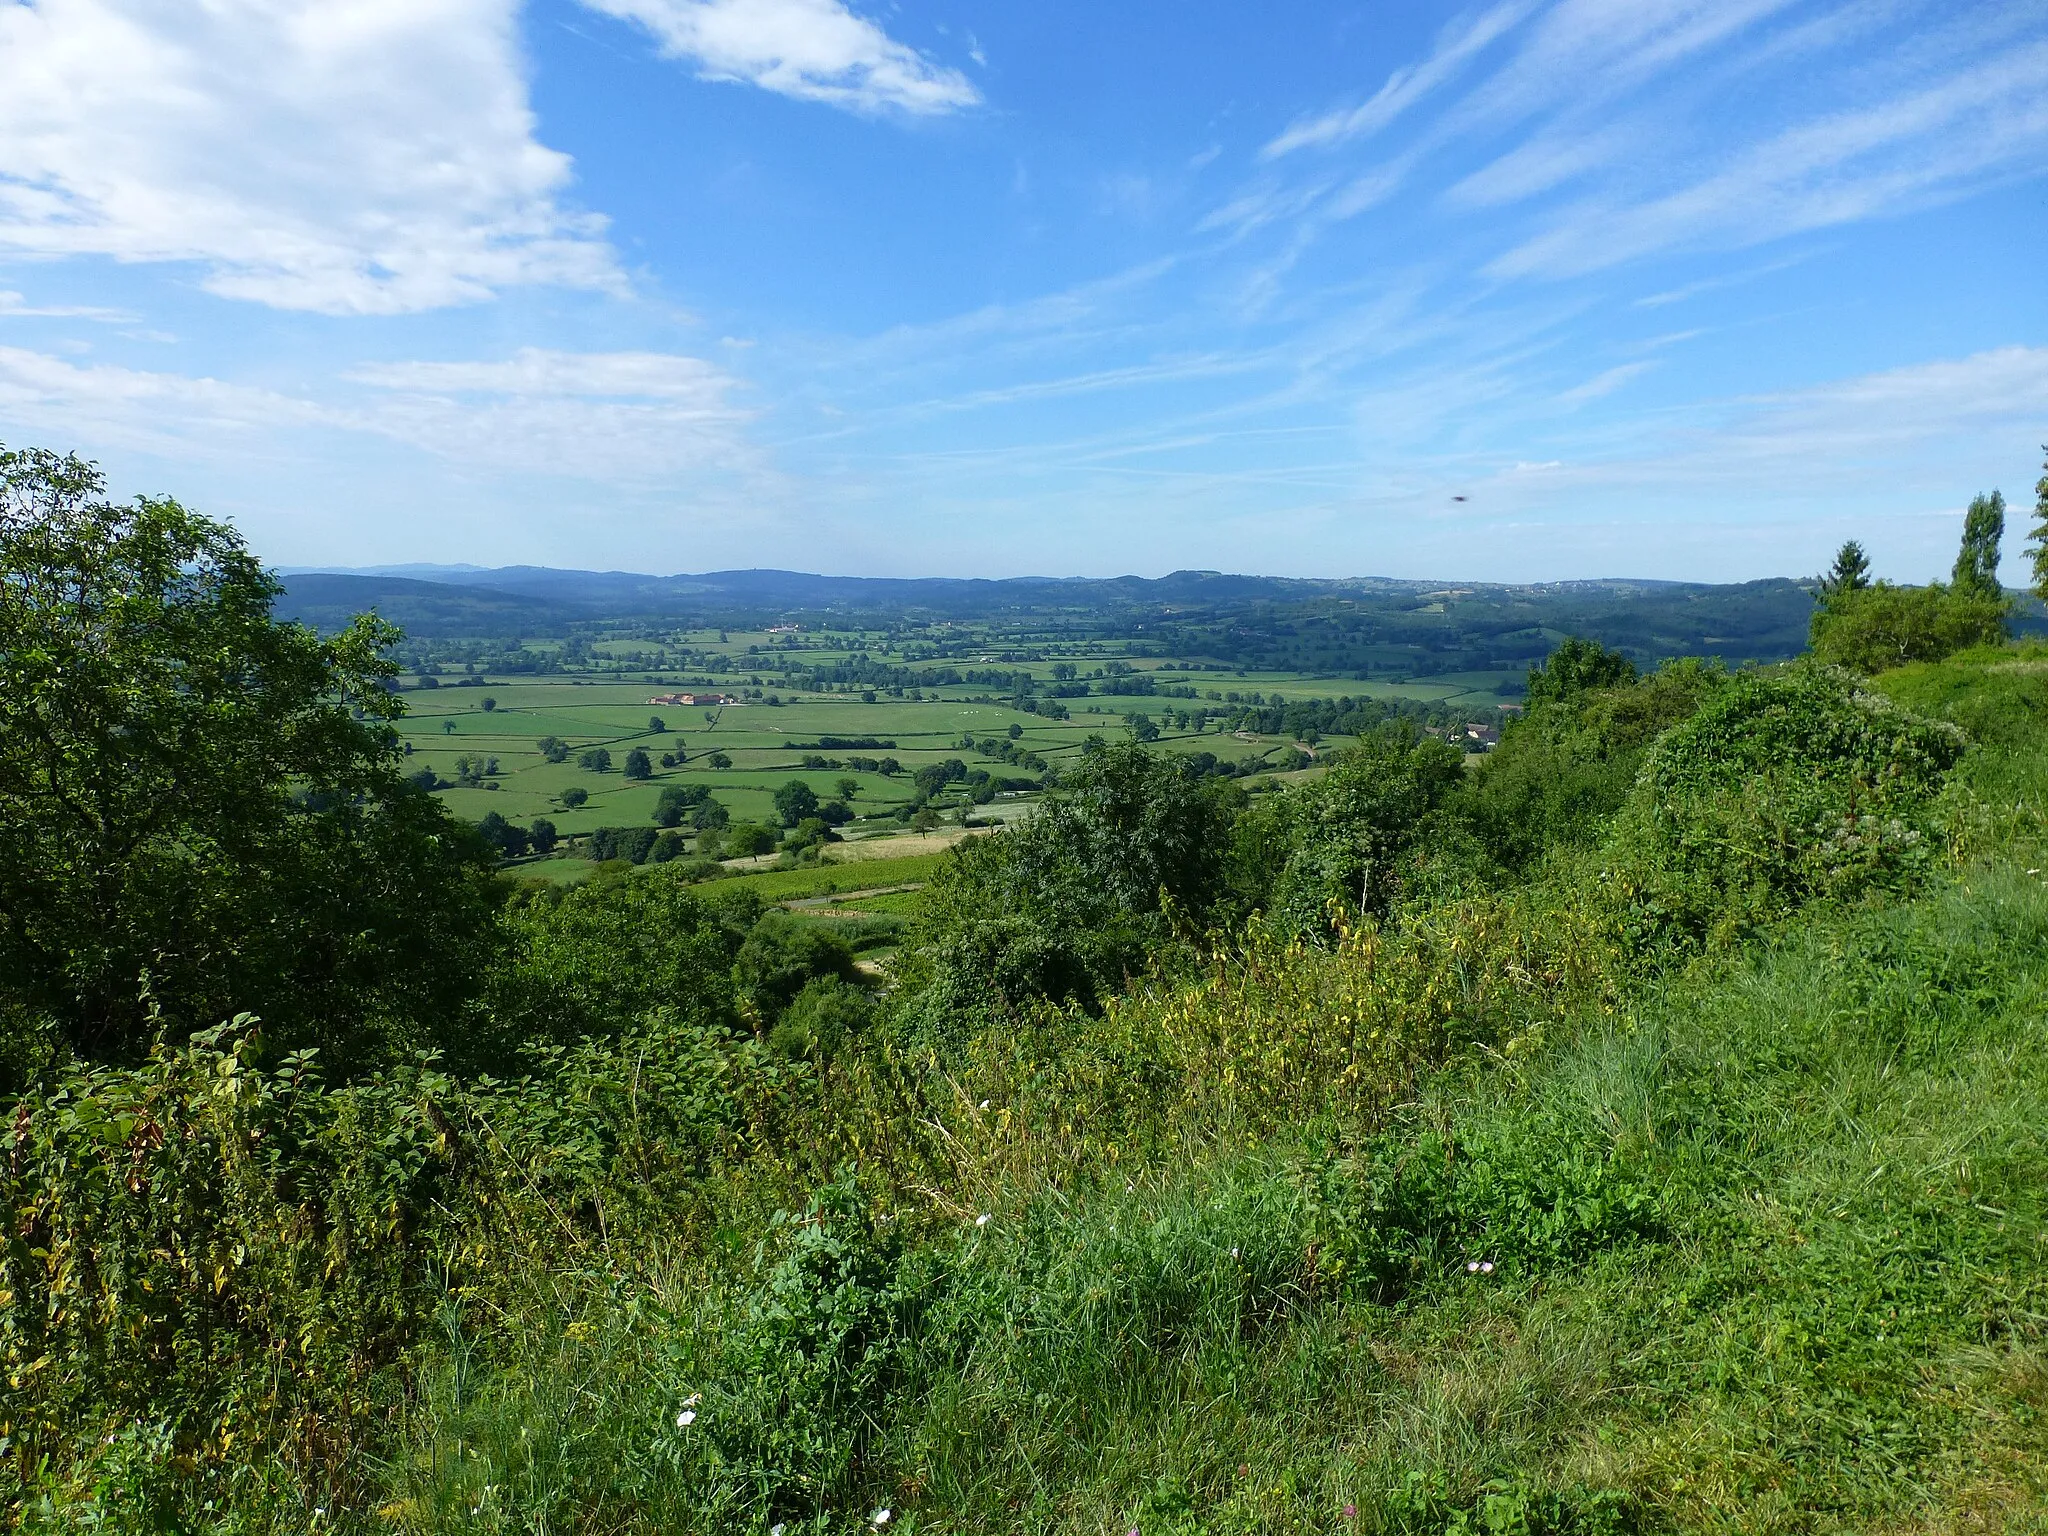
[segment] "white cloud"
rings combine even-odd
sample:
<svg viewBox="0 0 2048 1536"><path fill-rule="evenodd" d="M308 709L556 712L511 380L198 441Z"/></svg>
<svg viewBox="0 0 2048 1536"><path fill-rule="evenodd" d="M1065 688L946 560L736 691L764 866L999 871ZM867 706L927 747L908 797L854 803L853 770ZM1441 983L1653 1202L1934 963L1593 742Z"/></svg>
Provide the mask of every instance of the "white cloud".
<svg viewBox="0 0 2048 1536"><path fill-rule="evenodd" d="M133 312L92 306L58 305L31 305L19 291L0 290L0 318L80 318L115 323L132 323L138 318Z"/></svg>
<svg viewBox="0 0 2048 1536"><path fill-rule="evenodd" d="M2032 171L2048 145L2048 43L2036 43L1902 97L1812 120L1741 150L1722 170L1672 191L1630 205L1573 207L1553 228L1503 256L1490 269L1496 276L1565 275L1594 271L1676 246L1744 245L1883 215L1922 204L2008 170Z"/></svg>
<svg viewBox="0 0 2048 1536"><path fill-rule="evenodd" d="M342 424L343 416L313 403L269 391L207 378L136 370L110 365L80 365L27 349L0 346L0 423L48 433L63 440L167 452L189 446L196 435L216 444L223 433L242 440L283 427Z"/></svg>
<svg viewBox="0 0 2048 1536"><path fill-rule="evenodd" d="M749 83L789 96L858 110L940 114L976 105L981 96L960 72L934 63L836 0L583 0L591 9L644 26L670 56L694 60L707 78Z"/></svg>
<svg viewBox="0 0 2048 1536"><path fill-rule="evenodd" d="M211 292L283 308L339 313L398 313L483 299L509 285L545 282L614 290L623 284L599 220L564 208L570 161L536 141L516 37L516 0L218 0L176 7L145 0L30 0L0 5L0 248L40 256L102 255L126 262L196 262Z"/></svg>
<svg viewBox="0 0 2048 1536"><path fill-rule="evenodd" d="M1504 0L1471 22L1446 28L1431 55L1417 64L1396 70L1374 96L1355 108L1334 111L1296 123L1265 146L1261 158L1272 159L1302 148L1327 146L1378 132L1414 105L1453 79L1483 50L1518 25L1533 8L1534 0Z"/></svg>
<svg viewBox="0 0 2048 1536"><path fill-rule="evenodd" d="M368 391L314 399L216 380L103 365L80 365L27 349L0 347L0 422L51 434L57 438L201 457L220 451L224 434L238 442L299 427L382 437L475 468L627 484L687 471L734 471L755 468L758 459L742 432L752 413L730 402L739 381L712 365L691 357L648 353L583 354L524 349L502 362L396 362L357 369L346 380Z"/></svg>
<svg viewBox="0 0 2048 1536"><path fill-rule="evenodd" d="M729 401L739 382L716 366L692 357L645 353L580 354L525 348L505 362L399 363L356 369L350 379L392 393L392 398L373 403L366 417L372 429L448 458L543 474L564 474L601 482L634 481L685 470L746 469L757 461L741 430L753 414Z"/></svg>

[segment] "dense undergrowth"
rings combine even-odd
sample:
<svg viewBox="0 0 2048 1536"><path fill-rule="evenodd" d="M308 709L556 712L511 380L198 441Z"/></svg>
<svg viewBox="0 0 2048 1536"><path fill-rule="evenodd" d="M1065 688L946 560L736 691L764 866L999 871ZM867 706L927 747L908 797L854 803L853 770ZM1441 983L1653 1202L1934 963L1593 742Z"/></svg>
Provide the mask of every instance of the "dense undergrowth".
<svg viewBox="0 0 2048 1536"><path fill-rule="evenodd" d="M0 1287L0 1490L21 1530L763 1532L890 1531L1552 1533L2048 1530L2048 1035L2048 655L1994 646L1864 680L1813 664L1744 675L1684 662L1640 680L1620 657L1574 644L1533 680L1530 713L1476 775L1442 742L1389 730L1304 787L1255 800L1130 747L1095 754L1034 819L949 861L882 990L843 946L749 896L707 900L661 869L488 905L460 843L383 774L380 738L309 694L296 705L370 763L355 791L251 790L274 842L345 837L382 792L450 871L471 982L423 1011L405 979L366 971L346 1051L331 1058L305 1015L280 1033L248 1014L193 1033L176 994L101 967L122 1008L64 1016L56 980L0 1009L49 1008L10 1042ZM307 932L346 909L346 882L309 885Z"/></svg>

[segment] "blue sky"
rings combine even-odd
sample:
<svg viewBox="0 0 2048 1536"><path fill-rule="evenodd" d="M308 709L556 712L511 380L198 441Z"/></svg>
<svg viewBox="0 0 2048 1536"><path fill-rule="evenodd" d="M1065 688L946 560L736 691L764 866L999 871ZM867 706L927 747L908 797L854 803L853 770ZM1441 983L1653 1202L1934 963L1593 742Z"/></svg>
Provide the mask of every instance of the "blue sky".
<svg viewBox="0 0 2048 1536"><path fill-rule="evenodd" d="M275 563L514 562L667 571L765 565L861 574L1157 574L1177 568L1514 580L1609 575L1720 579L1812 572L1850 535L1902 580L1943 572L1969 496L1998 485L2016 505L2007 561L2016 563L2048 430L2048 0L1506 0L1490 5L904 0L889 7L825 0L0 0L0 441L75 448L103 461L120 491L162 491L237 522Z"/></svg>

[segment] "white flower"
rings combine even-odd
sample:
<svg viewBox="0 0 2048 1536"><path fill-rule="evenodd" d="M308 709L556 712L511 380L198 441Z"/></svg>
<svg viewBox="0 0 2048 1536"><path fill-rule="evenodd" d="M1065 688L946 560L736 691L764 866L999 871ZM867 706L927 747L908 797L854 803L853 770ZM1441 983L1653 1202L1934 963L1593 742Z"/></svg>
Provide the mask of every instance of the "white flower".
<svg viewBox="0 0 2048 1536"><path fill-rule="evenodd" d="M991 1105L990 1100L985 1099L979 1102L979 1111L988 1111Z"/></svg>
<svg viewBox="0 0 2048 1536"><path fill-rule="evenodd" d="M1465 1266L1468 1273L1475 1274L1479 1272L1480 1266L1478 1261L1471 1261Z"/></svg>
<svg viewBox="0 0 2048 1536"><path fill-rule="evenodd" d="M677 1428L685 1428L694 1423L697 1415L694 1410L686 1409L678 1413L675 1420Z"/></svg>
<svg viewBox="0 0 2048 1536"><path fill-rule="evenodd" d="M701 1401L701 1393L693 1393L685 1400L681 1406L686 1409L696 1407Z"/></svg>
<svg viewBox="0 0 2048 1536"><path fill-rule="evenodd" d="M1485 1261L1478 1267L1481 1274L1490 1274L1494 1272L1495 1268L1495 1264L1491 1261Z"/></svg>
<svg viewBox="0 0 2048 1536"><path fill-rule="evenodd" d="M991 1219L990 1213L984 1213L977 1216L975 1224L978 1228L986 1226Z"/></svg>
<svg viewBox="0 0 2048 1536"><path fill-rule="evenodd" d="M783 1523L777 1523L770 1528L769 1536L784 1536L787 1526Z"/></svg>
<svg viewBox="0 0 2048 1536"><path fill-rule="evenodd" d="M1240 1251L1238 1247L1233 1246L1229 1252L1234 1261L1240 1257Z"/></svg>
<svg viewBox="0 0 2048 1536"><path fill-rule="evenodd" d="M893 1512L887 1508L882 1508L875 1513L872 1518L872 1524L877 1527L885 1526L892 1518Z"/></svg>

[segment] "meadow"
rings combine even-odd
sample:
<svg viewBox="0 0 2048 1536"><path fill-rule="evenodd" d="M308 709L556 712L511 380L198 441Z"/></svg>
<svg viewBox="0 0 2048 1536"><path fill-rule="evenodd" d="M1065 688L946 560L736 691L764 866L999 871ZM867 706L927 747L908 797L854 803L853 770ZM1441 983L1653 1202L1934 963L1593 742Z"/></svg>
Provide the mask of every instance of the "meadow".
<svg viewBox="0 0 2048 1536"><path fill-rule="evenodd" d="M794 778L806 782L821 801L837 798L843 780L855 782L849 838L904 835L891 814L912 801L916 770L952 759L1033 785L1043 773L985 757L973 743L1007 742L1053 769L1076 761L1089 739L1130 740L1141 731L1158 751L1212 754L1241 770L1289 771L1300 743L1292 733L1244 727L1243 710L1296 701L1354 699L1425 711L1427 718L1500 721L1501 685L1520 676L1500 670L1407 683L1369 682L1277 672L1220 671L1203 661L1131 654L1128 647L1089 641L1015 661L1013 651L976 652L968 671L999 669L1008 684L998 693L985 682L947 682L906 690L790 688L792 669L837 669L888 647L886 633L685 632L674 638L715 663L688 673L507 675L484 673L411 676L399 725L410 771L435 774L438 797L457 815L476 822L492 812L522 825L544 817L568 840L602 827L648 824L666 787L703 786L737 822L775 824L774 791ZM1059 701L1064 719L1017 706L1016 676L1056 688L1060 668L1080 673L1082 686L1127 686L1142 677L1152 693L1085 695ZM516 873L557 882L585 877L592 862L566 845L555 859L515 862ZM738 702L710 707L652 703L662 695L694 690L734 696ZM637 748L652 758L649 777L629 780L621 771L626 754ZM470 784L457 783L461 761L477 756L497 766ZM582 753L601 746L612 760L603 772L578 766ZM893 758L902 771L887 775L846 761ZM549 762L539 745L551 737L567 748L563 761ZM887 746L820 748L831 738L891 743ZM1168 688L1189 690L1192 699L1160 694ZM582 791L579 803L564 802L564 791ZM807 768L806 757L840 765Z"/></svg>

